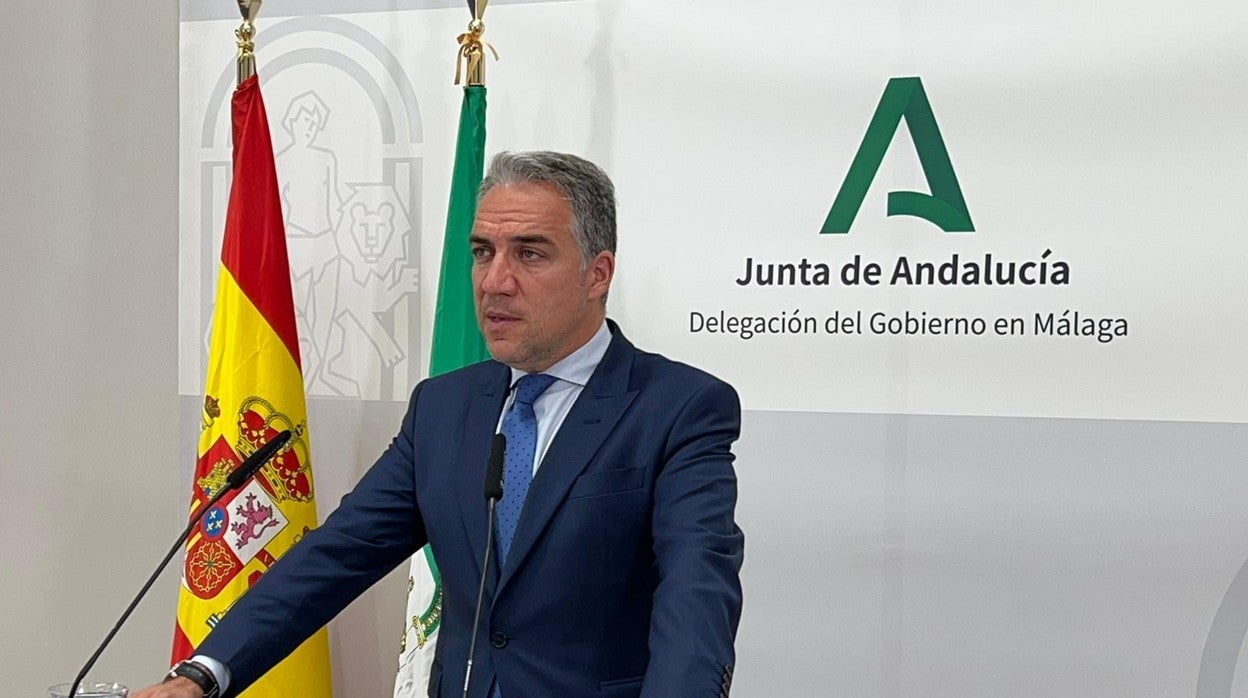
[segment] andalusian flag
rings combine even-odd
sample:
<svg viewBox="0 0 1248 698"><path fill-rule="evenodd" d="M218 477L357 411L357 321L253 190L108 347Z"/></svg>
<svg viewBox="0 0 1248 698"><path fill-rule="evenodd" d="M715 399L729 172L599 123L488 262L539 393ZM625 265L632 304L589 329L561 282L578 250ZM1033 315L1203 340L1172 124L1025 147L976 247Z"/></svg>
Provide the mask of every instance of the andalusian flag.
<svg viewBox="0 0 1248 698"><path fill-rule="evenodd" d="M477 190L483 176L486 103L486 88L482 85L471 85L464 88L434 322L429 375L436 375L488 359L489 355L477 324L472 290L469 236L475 215ZM406 618L407 622L400 653L400 667L395 686L395 698L424 696L433 655L435 634L440 624L442 597L440 576L430 548L426 547L412 558Z"/></svg>
<svg viewBox="0 0 1248 698"><path fill-rule="evenodd" d="M199 446L190 509L194 511L224 484L226 475L248 455L284 429L293 431L291 442L247 484L215 506L188 540L173 651L174 662L187 658L235 602L288 549L317 524L304 393L287 250L268 123L256 76L241 83L233 95L233 174L217 288ZM299 696L303 698L332 696L327 633L321 630L243 694L250 698Z"/></svg>
<svg viewBox="0 0 1248 698"><path fill-rule="evenodd" d="M429 375L437 375L490 358L480 331L475 313L471 274L472 260L469 239L475 216L477 193L484 171L484 147L486 131L486 86L469 86L464 89L441 267L434 323Z"/></svg>

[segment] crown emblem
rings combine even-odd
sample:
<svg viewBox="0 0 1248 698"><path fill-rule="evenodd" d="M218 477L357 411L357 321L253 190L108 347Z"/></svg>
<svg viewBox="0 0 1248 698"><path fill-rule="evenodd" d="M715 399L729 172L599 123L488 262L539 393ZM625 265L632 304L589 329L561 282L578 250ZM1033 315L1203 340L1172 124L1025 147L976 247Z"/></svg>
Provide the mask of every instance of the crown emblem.
<svg viewBox="0 0 1248 698"><path fill-rule="evenodd" d="M278 501L292 500L301 502L310 500L313 496L311 479L309 475L310 464L306 439L306 424L296 423L262 397L252 396L243 401L238 412L239 439L236 444L236 452L245 459L283 430L290 430L293 438L259 471L267 488Z"/></svg>

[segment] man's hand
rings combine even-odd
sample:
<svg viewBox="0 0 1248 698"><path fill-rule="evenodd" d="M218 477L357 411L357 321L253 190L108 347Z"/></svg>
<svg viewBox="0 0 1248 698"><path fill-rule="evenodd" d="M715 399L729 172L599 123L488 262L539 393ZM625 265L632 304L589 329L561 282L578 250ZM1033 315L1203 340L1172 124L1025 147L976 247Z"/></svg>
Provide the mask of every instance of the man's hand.
<svg viewBox="0 0 1248 698"><path fill-rule="evenodd" d="M203 698L204 693L201 688L188 678L182 677L177 677L171 680L146 688L131 696L131 698Z"/></svg>

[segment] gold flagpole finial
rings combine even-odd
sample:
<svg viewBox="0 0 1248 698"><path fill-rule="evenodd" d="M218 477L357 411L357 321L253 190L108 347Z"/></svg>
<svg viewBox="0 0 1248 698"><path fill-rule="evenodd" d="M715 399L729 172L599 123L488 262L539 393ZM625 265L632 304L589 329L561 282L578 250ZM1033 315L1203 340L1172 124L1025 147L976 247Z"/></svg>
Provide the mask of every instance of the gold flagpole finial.
<svg viewBox="0 0 1248 698"><path fill-rule="evenodd" d="M458 36L459 49L456 61L456 69L455 84L461 84L461 80L466 79L465 84L471 86L485 85L485 49L489 50L496 61L500 58L494 47L482 39L485 29L482 18L489 0L477 0L475 7L476 12L466 31Z"/></svg>
<svg viewBox="0 0 1248 698"><path fill-rule="evenodd" d="M241 85L246 80L256 74L256 67L254 53L255 20L263 0L236 0L244 21L235 32L237 48L237 83Z"/></svg>

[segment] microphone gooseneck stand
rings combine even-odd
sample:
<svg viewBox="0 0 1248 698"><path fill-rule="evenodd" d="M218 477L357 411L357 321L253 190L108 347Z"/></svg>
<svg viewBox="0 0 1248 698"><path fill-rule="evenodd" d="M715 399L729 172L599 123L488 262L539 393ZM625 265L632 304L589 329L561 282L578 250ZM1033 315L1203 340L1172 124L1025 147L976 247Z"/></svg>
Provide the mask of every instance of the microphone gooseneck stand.
<svg viewBox="0 0 1248 698"><path fill-rule="evenodd" d="M285 430L258 449L237 468L227 476L226 485L195 512L188 525L131 602L117 622L77 675L71 685L68 698L75 698L79 685L117 633L127 620L163 570L181 547L207 511L213 506L226 494L242 486L257 470L271 459L291 439L291 431Z"/></svg>
<svg viewBox="0 0 1248 698"><path fill-rule="evenodd" d="M491 451L487 467L484 489L488 512L487 535L474 617L462 696L467 698L472 671L478 628L483 605L484 592L493 542L494 521L496 502L503 497L503 473L506 445L506 437L502 434L495 434L491 443Z"/></svg>

